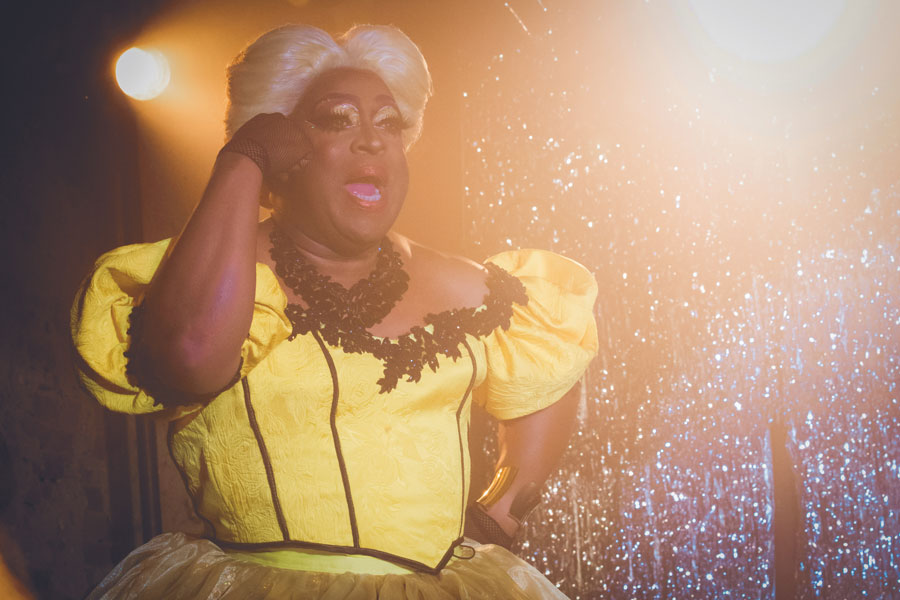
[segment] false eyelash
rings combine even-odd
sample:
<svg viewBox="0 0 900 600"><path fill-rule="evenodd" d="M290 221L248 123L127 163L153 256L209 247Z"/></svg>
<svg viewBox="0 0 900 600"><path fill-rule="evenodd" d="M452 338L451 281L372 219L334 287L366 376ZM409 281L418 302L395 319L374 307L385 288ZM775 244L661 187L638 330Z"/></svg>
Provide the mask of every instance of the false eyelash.
<svg viewBox="0 0 900 600"><path fill-rule="evenodd" d="M397 108L393 106L385 106L377 111L375 117L375 125L382 128L386 123L391 130L402 131L407 129L412 125L409 121L405 119ZM386 113L383 117L379 120L379 114Z"/></svg>
<svg viewBox="0 0 900 600"><path fill-rule="evenodd" d="M327 112L316 116L306 121L313 127L331 131L338 131L357 126L359 122L359 111L355 106L344 104L339 104L329 108ZM386 106L376 112L374 126L386 129L401 132L412 127L412 122L404 118L396 107ZM383 117L378 116L383 112L387 112Z"/></svg>
<svg viewBox="0 0 900 600"><path fill-rule="evenodd" d="M398 116L394 117L388 117L375 123L375 126L384 129L394 131L402 131L409 128L409 124Z"/></svg>
<svg viewBox="0 0 900 600"><path fill-rule="evenodd" d="M317 115L308 121L313 126L319 128L332 131L339 131L343 129L357 125L359 120L358 111L355 107L345 104L339 104L329 108L325 113Z"/></svg>

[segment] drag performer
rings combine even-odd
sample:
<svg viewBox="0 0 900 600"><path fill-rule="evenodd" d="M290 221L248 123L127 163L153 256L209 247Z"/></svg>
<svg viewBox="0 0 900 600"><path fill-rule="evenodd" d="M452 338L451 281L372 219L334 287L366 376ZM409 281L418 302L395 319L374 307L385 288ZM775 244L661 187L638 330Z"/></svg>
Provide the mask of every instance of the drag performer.
<svg viewBox="0 0 900 600"><path fill-rule="evenodd" d="M130 553L89 598L555 598L562 594L536 570L507 550L527 513L539 502L541 485L564 448L575 405L569 392L598 348L593 308L597 287L591 275L577 263L546 251L509 251L480 264L434 251L392 231L409 186L406 151L419 136L432 80L418 48L399 29L358 25L336 40L315 27L293 25L266 32L235 59L228 72L227 142L219 153L202 198L181 234L174 239L117 248L98 259L73 308L73 336L82 360L82 381L108 409L168 420L170 451L206 530L203 538L166 532ZM472 402L500 420L500 456L494 481L477 502L468 505L470 465L467 438ZM258 222L260 202L271 209L271 218Z"/></svg>

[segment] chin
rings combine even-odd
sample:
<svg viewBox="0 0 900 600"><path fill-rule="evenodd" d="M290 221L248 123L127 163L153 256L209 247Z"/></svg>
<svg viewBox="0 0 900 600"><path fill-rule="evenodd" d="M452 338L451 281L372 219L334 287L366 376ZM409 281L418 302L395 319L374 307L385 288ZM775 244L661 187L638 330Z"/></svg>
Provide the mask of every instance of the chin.
<svg viewBox="0 0 900 600"><path fill-rule="evenodd" d="M350 255L354 254L377 247L387 235L391 229L379 228L374 230L356 231L348 232L343 236L346 241L345 247L339 249L335 248L334 250L339 251L341 254Z"/></svg>
<svg viewBox="0 0 900 600"><path fill-rule="evenodd" d="M369 211L365 214L352 225L343 229L346 239L351 240L360 246L367 247L379 244L384 237L388 234L393 227L399 214L399 209L392 210L388 205L376 211Z"/></svg>

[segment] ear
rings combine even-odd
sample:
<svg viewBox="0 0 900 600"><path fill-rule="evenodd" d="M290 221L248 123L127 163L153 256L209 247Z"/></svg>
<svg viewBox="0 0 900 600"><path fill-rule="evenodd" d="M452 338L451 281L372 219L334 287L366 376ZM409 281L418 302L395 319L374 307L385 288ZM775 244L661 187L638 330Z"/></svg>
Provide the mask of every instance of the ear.
<svg viewBox="0 0 900 600"><path fill-rule="evenodd" d="M283 198L290 196L290 191L296 187L297 183L293 180L300 170L296 166L294 169L284 172L276 174L265 179L263 187L269 190L270 195L279 196Z"/></svg>
<svg viewBox="0 0 900 600"><path fill-rule="evenodd" d="M278 211L284 204L284 195L271 190L271 188L264 185L260 195L260 208L270 213Z"/></svg>
<svg viewBox="0 0 900 600"><path fill-rule="evenodd" d="M261 207L265 208L270 210L274 208L275 199L274 194L270 191L268 186L264 183L260 188L259 197L259 203Z"/></svg>

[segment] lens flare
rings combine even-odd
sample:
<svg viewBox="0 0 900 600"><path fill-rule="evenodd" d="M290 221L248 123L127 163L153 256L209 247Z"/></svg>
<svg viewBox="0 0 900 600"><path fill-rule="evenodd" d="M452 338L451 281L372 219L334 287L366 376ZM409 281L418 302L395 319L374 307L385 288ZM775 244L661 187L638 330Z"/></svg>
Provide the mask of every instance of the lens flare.
<svg viewBox="0 0 900 600"><path fill-rule="evenodd" d="M115 70L117 83L124 93L133 98L144 101L155 98L165 90L170 80L170 73L168 63L163 55L157 51L132 47L123 53L118 59Z"/></svg>

